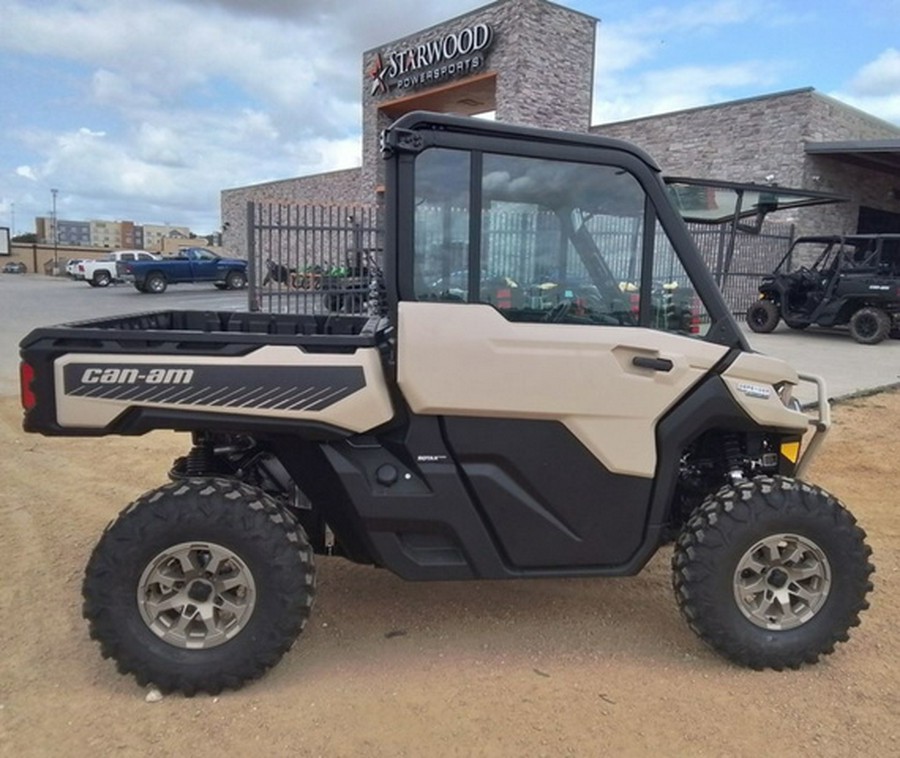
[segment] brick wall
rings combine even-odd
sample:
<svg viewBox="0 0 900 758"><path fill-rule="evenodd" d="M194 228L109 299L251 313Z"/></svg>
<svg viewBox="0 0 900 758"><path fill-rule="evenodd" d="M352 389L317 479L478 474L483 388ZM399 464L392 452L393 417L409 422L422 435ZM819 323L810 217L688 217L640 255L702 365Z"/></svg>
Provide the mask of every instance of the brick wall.
<svg viewBox="0 0 900 758"><path fill-rule="evenodd" d="M636 120L597 125L590 130L594 133L629 140L646 149L657 161L666 174L714 178L742 182L768 183L769 179L783 186L852 195L851 202L775 214L772 219L795 222L798 234L854 232L860 204L897 211L888 201L888 191L898 183L896 177L845 164L831 158L805 155L805 142L891 138L900 137L900 129L808 88Z"/></svg>
<svg viewBox="0 0 900 758"><path fill-rule="evenodd" d="M247 187L225 190L221 194L221 211L223 228L222 243L225 255L247 258L247 203L251 201L260 202L305 203L324 205L355 205L371 201L371 197L364 198L361 170L357 168L310 176L288 179Z"/></svg>

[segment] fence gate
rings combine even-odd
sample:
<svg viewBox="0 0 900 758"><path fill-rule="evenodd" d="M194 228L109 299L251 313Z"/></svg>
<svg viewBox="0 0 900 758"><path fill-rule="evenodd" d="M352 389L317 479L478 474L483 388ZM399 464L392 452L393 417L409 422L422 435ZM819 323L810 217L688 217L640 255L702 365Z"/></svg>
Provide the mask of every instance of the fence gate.
<svg viewBox="0 0 900 758"><path fill-rule="evenodd" d="M730 311L736 315L744 315L747 309L758 297L758 287L762 276L770 273L787 252L796 233L792 223L766 221L759 233L737 232L732 253L728 251L731 229L729 225L710 225L691 223L687 225L706 265L712 273Z"/></svg>
<svg viewBox="0 0 900 758"><path fill-rule="evenodd" d="M247 206L249 305L251 311L306 314L326 313L371 314L383 310L383 293L381 289L383 238L380 210L377 206L328 206L250 202Z"/></svg>
<svg viewBox="0 0 900 758"><path fill-rule="evenodd" d="M383 265L383 221L380 206L329 206L250 202L247 206L249 303L250 310L277 313L319 314L336 313L371 315L384 312L384 296L381 280ZM761 233L754 234L738 231L733 250L729 251L730 227L692 224L688 227L730 310L736 315L745 313L747 308L757 297L757 289L762 276L771 272L787 251L794 237L794 226L788 223L765 222ZM533 244L539 243L540 229L535 229ZM525 244L519 238L517 250Z"/></svg>

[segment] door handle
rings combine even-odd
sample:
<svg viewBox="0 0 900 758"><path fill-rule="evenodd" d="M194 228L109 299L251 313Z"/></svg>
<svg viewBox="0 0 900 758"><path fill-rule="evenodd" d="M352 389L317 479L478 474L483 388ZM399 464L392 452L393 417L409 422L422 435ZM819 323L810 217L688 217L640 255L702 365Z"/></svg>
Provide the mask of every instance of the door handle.
<svg viewBox="0 0 900 758"><path fill-rule="evenodd" d="M662 358L657 358L645 356L634 356L632 360L633 365L641 368L645 368L657 371L667 372L671 371L674 365L670 359Z"/></svg>

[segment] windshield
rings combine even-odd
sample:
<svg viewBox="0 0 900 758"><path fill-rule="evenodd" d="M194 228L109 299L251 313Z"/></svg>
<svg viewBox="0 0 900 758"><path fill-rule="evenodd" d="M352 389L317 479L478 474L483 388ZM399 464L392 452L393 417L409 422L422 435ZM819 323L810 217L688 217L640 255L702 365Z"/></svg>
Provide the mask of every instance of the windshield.
<svg viewBox="0 0 900 758"><path fill-rule="evenodd" d="M876 269L889 256L881 255L875 238L850 239L837 237L831 238L821 237L819 238L800 238L792 246L777 268L778 273L790 273L804 268L823 273L835 270L838 268L860 270L869 268Z"/></svg>

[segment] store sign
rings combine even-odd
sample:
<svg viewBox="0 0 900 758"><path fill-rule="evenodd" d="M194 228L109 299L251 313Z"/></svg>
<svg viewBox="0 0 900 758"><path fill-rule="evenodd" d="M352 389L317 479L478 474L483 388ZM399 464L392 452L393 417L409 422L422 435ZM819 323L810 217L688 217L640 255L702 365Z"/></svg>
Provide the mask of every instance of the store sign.
<svg viewBox="0 0 900 758"><path fill-rule="evenodd" d="M494 33L489 24L479 23L429 42L387 54L383 57L380 52L376 53L374 65L367 71L372 80L370 95L375 96L397 90L408 90L477 72L485 66L484 56L492 44Z"/></svg>

